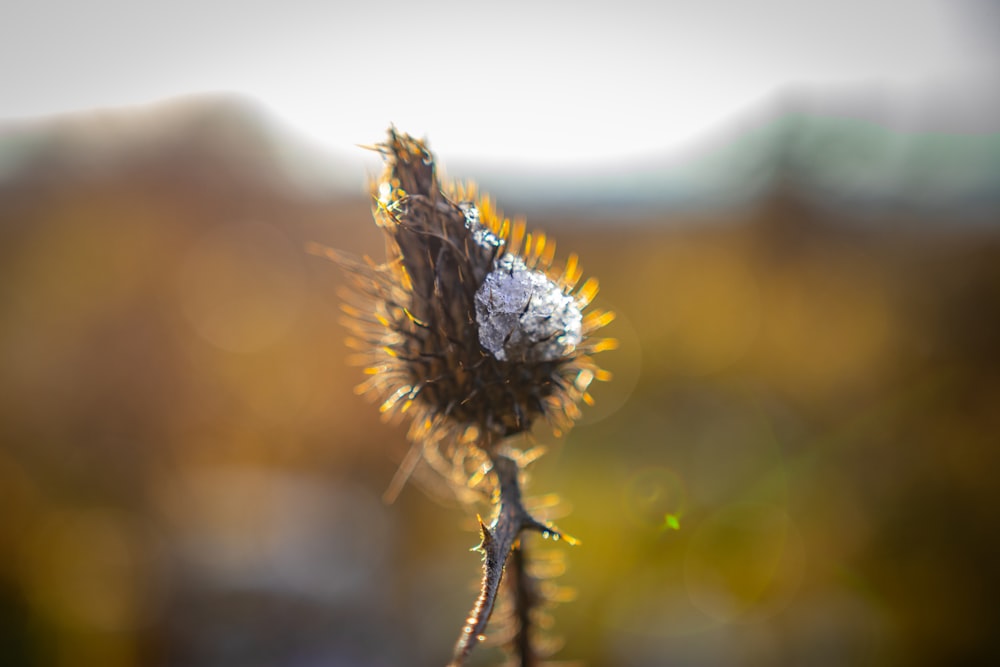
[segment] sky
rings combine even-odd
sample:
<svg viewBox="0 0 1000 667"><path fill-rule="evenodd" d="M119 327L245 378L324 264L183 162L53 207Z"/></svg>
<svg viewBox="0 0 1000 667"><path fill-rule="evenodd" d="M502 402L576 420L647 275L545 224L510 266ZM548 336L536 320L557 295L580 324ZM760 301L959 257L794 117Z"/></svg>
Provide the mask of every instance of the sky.
<svg viewBox="0 0 1000 667"><path fill-rule="evenodd" d="M390 121L409 133L432 138L435 150L453 160L489 158L509 165L547 163L571 165L681 148L791 85L827 88L866 86L918 96L941 85L973 87L1000 79L999 15L988 0L841 0L830 2L791 0L676 2L442 2L438 3L289 0L281 4L241 1L36 0L0 10L0 118L34 117L87 109L147 104L179 95L220 91L248 95L315 143L340 150L379 140Z"/></svg>

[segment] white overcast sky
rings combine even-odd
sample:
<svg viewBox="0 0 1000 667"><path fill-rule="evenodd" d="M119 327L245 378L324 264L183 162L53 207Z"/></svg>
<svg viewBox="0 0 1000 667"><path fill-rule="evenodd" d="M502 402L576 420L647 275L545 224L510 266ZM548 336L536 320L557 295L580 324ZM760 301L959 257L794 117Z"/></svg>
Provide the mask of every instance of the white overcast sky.
<svg viewBox="0 0 1000 667"><path fill-rule="evenodd" d="M997 75L998 14L989 0L796 0L544 2L458 2L291 0L280 2L182 0L28 0L6 3L0 14L0 118L36 116L76 110L148 103L181 94L214 91L246 93L318 143L340 149L380 139L389 121L411 133L431 137L436 150L453 158L489 157L509 161L582 161L678 147L790 85L831 86L871 85L904 91L957 82L972 85Z"/></svg>

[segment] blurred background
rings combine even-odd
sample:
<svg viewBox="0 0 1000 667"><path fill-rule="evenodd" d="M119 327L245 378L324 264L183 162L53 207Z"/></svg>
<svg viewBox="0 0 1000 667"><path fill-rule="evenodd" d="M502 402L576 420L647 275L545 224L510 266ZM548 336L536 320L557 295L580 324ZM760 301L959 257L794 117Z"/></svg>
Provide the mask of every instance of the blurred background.
<svg viewBox="0 0 1000 667"><path fill-rule="evenodd" d="M561 495L560 525L583 545L529 545L563 556L566 572L555 581L576 595L553 611L561 658L593 666L998 664L995 615L1000 587L997 472L1000 465L1000 15L990 1L761 2L443 5L286 3L279 12L233 3L140 4L104 0L90 3L42 2L4 11L0 27L0 597L0 662L12 665L328 666L443 665L474 597L480 565L470 510L438 505L411 485L393 506L380 500L406 448L403 428L380 424L376 409L351 392L361 373L348 365L338 313L338 268L304 251L310 241L377 257L383 248L370 217L366 179L380 170L377 156L354 146L380 141L389 123L428 140L451 177L477 179L509 214L524 213L602 281L601 301L620 315L608 331L623 343L600 359L616 379L593 390L597 403L565 440L537 434L552 450L533 466L528 493ZM483 646L471 664L498 664L499 654Z"/></svg>

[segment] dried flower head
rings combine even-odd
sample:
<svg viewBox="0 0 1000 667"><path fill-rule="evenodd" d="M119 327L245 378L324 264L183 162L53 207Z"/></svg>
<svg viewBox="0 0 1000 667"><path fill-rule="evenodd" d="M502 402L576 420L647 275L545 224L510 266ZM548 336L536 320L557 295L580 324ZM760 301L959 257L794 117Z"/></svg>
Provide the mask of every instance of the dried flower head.
<svg viewBox="0 0 1000 667"><path fill-rule="evenodd" d="M381 412L389 417L406 415L412 420L408 435L413 447L399 479L404 479L421 460L452 482L459 495L470 488L469 479L481 480L491 452L507 437L529 430L538 417L546 418L558 436L580 416L579 401L590 403L589 384L610 377L590 358L593 353L615 346L613 339L595 339L592 334L612 320L613 313L587 308L599 288L593 277L580 285L582 273L575 255L555 264L555 243L540 232L528 233L523 220L510 221L472 184L439 183L434 157L423 142L390 128L386 142L373 147L385 157L385 172L373 186L374 220L385 233L386 259L381 263L352 260L329 250L352 273L353 289L343 305L353 336L348 340L369 378L356 389L379 399Z"/></svg>

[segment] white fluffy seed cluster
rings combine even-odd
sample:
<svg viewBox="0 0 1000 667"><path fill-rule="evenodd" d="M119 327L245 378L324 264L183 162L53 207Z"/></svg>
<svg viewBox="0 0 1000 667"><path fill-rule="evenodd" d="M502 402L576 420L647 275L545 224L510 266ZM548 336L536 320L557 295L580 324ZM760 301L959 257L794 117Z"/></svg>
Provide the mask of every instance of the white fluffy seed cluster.
<svg viewBox="0 0 1000 667"><path fill-rule="evenodd" d="M498 360L528 362L554 361L571 353L582 339L582 314L574 299L565 293L542 272L529 269L521 258L505 253L494 265L475 295L475 308L480 344ZM478 245L498 247L501 241L478 222L478 211L473 207L465 208L467 225Z"/></svg>

